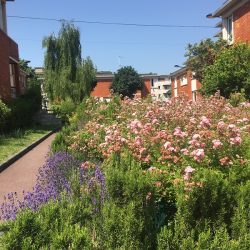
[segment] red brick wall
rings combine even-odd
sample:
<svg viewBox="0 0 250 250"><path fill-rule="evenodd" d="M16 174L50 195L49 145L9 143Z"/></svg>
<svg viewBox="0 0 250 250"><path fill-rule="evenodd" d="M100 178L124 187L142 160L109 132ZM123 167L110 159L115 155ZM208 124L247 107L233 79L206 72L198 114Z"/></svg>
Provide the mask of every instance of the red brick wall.
<svg viewBox="0 0 250 250"><path fill-rule="evenodd" d="M250 43L250 3L248 0L248 2L233 13L234 21L234 38L236 43L241 42L243 42Z"/></svg>
<svg viewBox="0 0 250 250"><path fill-rule="evenodd" d="M173 75L171 78L171 85L172 93L172 97L174 97L174 89L175 77L177 80L177 93L178 97L183 95L187 96L189 100L192 100L192 74L190 71L186 71L188 72L181 73L177 75ZM187 84L182 86L181 87L180 78L184 76L184 74L187 78ZM201 84L197 79L196 85L197 83L197 89L198 91L201 87ZM199 93L197 93L197 99L199 99L201 98L201 94Z"/></svg>
<svg viewBox="0 0 250 250"><path fill-rule="evenodd" d="M19 60L18 49L18 45L10 38L0 29L0 95L3 100L7 101L11 99L10 75L9 70L9 64L10 60L9 58L10 56L14 58L15 60ZM19 90L19 69L17 66L16 73L16 79L17 94Z"/></svg>
<svg viewBox="0 0 250 250"><path fill-rule="evenodd" d="M143 84L141 93L141 97L145 97L151 93L151 80L149 79L143 79Z"/></svg>
<svg viewBox="0 0 250 250"><path fill-rule="evenodd" d="M107 98L111 97L110 91L110 87L112 83L113 79L107 79L103 80L97 80L97 84L93 91L91 92L91 96L100 98L101 97ZM138 92L136 94L142 97L146 97L149 93L150 95L151 88L151 84L150 79L143 79L144 85L143 83L142 90Z"/></svg>
<svg viewBox="0 0 250 250"><path fill-rule="evenodd" d="M91 93L91 96L94 97L98 97L98 98L102 97L106 98L111 97L110 91L110 87L112 83L112 79L107 79L109 80L98 80L97 83L96 87L94 89Z"/></svg>

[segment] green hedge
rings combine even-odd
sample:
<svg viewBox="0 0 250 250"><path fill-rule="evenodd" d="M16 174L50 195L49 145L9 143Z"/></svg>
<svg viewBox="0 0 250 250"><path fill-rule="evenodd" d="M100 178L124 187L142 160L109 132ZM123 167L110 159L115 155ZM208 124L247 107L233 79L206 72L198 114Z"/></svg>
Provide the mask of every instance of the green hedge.
<svg viewBox="0 0 250 250"><path fill-rule="evenodd" d="M6 128L7 122L11 113L11 111L7 106L7 105L2 102L0 98L0 133L6 130Z"/></svg>

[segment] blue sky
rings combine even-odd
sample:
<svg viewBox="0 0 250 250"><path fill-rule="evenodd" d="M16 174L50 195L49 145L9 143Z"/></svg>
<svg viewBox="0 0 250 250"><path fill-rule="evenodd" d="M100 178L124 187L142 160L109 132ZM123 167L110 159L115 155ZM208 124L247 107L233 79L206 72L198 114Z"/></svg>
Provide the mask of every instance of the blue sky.
<svg viewBox="0 0 250 250"><path fill-rule="evenodd" d="M214 34L218 32L218 29L210 28L171 28L149 27L140 27L105 25L78 23L75 24L81 31L82 57L90 56L98 70L106 70L115 71L119 68L119 64L123 66L130 65L134 67L139 73L145 73L152 72L160 74L168 74L176 69L175 64L181 65L185 60L185 49L188 43L194 43L206 38L212 38ZM99 0L27 0L23 1L19 0L7 3L7 15L12 16L16 15L21 16L41 17L61 19L94 21L148 24L185 25L213 26L220 20L216 19L207 19L206 15L220 7L225 0L177 0L173 1L167 0L107 0L103 1ZM44 37L49 35L54 32L56 35L60 28L61 22L19 19L8 17L8 34L18 43L20 58L32 61L30 64L33 67L43 66L44 51L42 48L42 41Z"/></svg>

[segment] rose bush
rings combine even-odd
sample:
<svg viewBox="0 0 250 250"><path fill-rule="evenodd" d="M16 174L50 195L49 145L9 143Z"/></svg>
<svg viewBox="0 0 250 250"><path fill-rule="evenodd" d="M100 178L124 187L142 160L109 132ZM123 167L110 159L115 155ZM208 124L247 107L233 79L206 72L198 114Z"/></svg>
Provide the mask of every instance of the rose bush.
<svg viewBox="0 0 250 250"><path fill-rule="evenodd" d="M79 106L74 116L70 118L70 127L62 130L53 144L54 151L66 149L82 163L80 170L87 174L70 180L64 188L70 199L66 200L66 205L56 200L54 205L50 202L39 208L34 220L40 228L47 228L51 225L44 226L41 218L46 218L48 211L58 211L60 228L70 228L59 232L53 241L51 236L47 236L51 244L42 243L33 246L65 248L70 246L73 250L80 247L90 249L242 249L249 249L250 243L250 138L250 106L248 102L240 103L236 108L218 94L194 103L183 98L154 102L149 99L143 100L114 97L109 103L88 99ZM23 218L27 219L30 214L26 212L18 217L8 229L10 233L4 237L6 244L12 242L14 236L9 238L7 236L16 234L15 227L20 227L20 232L30 221L21 224ZM33 242L39 241L38 236L34 236L31 240L29 231L25 237L20 234L17 238L29 239ZM55 175L49 175L47 180L56 180ZM73 231L77 238L69 238ZM69 217L63 214L69 211Z"/></svg>

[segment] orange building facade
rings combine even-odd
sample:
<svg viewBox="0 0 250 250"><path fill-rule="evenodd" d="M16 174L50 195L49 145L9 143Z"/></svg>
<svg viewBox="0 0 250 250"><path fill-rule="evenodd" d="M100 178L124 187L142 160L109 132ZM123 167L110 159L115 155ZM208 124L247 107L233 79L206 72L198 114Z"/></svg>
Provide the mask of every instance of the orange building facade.
<svg viewBox="0 0 250 250"><path fill-rule="evenodd" d="M221 32L222 38L230 44L243 42L241 43L250 43L250 0L228 0L217 10L213 13L206 16L212 18L217 18L215 17L221 18Z"/></svg>
<svg viewBox="0 0 250 250"><path fill-rule="evenodd" d="M193 74L192 73L188 68L184 67L170 74L171 79L172 97L179 97L184 95L185 96L190 100L196 101L200 99L201 95L198 91L201 87L201 83L196 79L193 78Z"/></svg>
<svg viewBox="0 0 250 250"><path fill-rule="evenodd" d="M98 72L96 76L97 82L97 83L91 94L92 97L95 97L101 100L110 100L111 96L110 88L114 78L114 74L111 72ZM143 85L141 90L138 90L135 95L143 98L147 96L151 93L151 81L152 75L140 75L143 80Z"/></svg>

